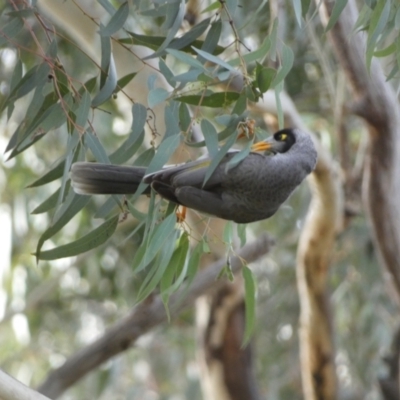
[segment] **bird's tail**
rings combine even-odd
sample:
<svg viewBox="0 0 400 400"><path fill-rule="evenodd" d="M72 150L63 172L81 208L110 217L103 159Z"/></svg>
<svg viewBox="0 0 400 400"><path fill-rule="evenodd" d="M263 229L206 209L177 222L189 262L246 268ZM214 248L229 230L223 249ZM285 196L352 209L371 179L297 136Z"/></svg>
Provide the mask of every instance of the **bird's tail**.
<svg viewBox="0 0 400 400"><path fill-rule="evenodd" d="M131 194L135 193L145 174L146 168L144 167L121 166L86 162L77 162L72 165L70 174L72 187L76 193L88 195L89 194Z"/></svg>

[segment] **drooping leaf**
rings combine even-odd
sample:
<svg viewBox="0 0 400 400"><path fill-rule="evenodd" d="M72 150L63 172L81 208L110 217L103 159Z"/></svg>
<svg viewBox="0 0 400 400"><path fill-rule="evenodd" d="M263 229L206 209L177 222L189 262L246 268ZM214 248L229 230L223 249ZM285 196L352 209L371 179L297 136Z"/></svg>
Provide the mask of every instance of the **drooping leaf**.
<svg viewBox="0 0 400 400"><path fill-rule="evenodd" d="M217 132L213 124L211 124L208 120L204 119L201 122L201 129L204 136L208 152L210 154L211 158L215 157L218 152L218 141Z"/></svg>
<svg viewBox="0 0 400 400"><path fill-rule="evenodd" d="M295 13L296 20L300 28L301 26L302 28L302 17L303 13L302 10L302 1L300 0L292 0L292 2Z"/></svg>
<svg viewBox="0 0 400 400"><path fill-rule="evenodd" d="M156 287L160 282L163 277L168 266L172 256L174 252L175 244L178 234L178 230L174 229L173 231L169 233L163 246L161 249L156 261L148 272L139 290L137 297L137 302L140 302L148 296Z"/></svg>
<svg viewBox="0 0 400 400"><path fill-rule="evenodd" d="M91 150L92 153L98 162L107 164L111 163L104 148L99 139L96 135L89 131L88 130L85 134L85 147L86 147Z"/></svg>
<svg viewBox="0 0 400 400"><path fill-rule="evenodd" d="M73 242L50 250L43 251L39 253L36 253L36 257L41 260L52 260L74 256L86 252L99 246L107 241L115 231L118 224L118 215L109 219L97 228L88 234Z"/></svg>
<svg viewBox="0 0 400 400"><path fill-rule="evenodd" d="M274 78L275 78L276 74L276 73L275 69L267 67L262 66L261 64L257 63L256 70L256 78L257 86L259 89L261 93L265 93L270 87Z"/></svg>
<svg viewBox="0 0 400 400"><path fill-rule="evenodd" d="M37 187L43 185L44 185L55 180L61 177L63 173L64 168L65 160L60 161L57 165L31 184L26 187L30 188Z"/></svg>
<svg viewBox="0 0 400 400"><path fill-rule="evenodd" d="M149 165L146 171L147 175L162 168L167 162L179 145L180 143L180 135L174 135L164 139L158 148L156 153Z"/></svg>
<svg viewBox="0 0 400 400"><path fill-rule="evenodd" d="M71 190L68 194L65 201L57 212L53 222L51 226L42 234L38 241L36 254L40 254L41 249L45 241L52 237L64 227L90 200L90 196L85 196L79 195L75 193ZM60 190L59 197L61 194Z"/></svg>
<svg viewBox="0 0 400 400"><path fill-rule="evenodd" d="M255 329L256 317L256 288L255 279L252 271L245 264L242 268L242 275L244 279L245 293L245 330L242 345L244 347L249 343L253 335Z"/></svg>
<svg viewBox="0 0 400 400"><path fill-rule="evenodd" d="M146 122L147 115L147 111L146 107L139 103L135 103L132 107L132 113L133 119L132 124L131 131L126 141L113 153L109 157L110 161L113 163L121 164L129 160L136 152L140 147L143 141L144 137L144 126Z"/></svg>
<svg viewBox="0 0 400 400"><path fill-rule="evenodd" d="M284 44L282 48L282 63L281 67L278 71L271 85L274 89L277 85L283 81L292 68L294 60L294 54L290 47Z"/></svg>
<svg viewBox="0 0 400 400"><path fill-rule="evenodd" d="M327 25L326 26L325 31L327 32L335 25L339 18L344 8L347 4L348 0L336 0L333 7L332 12Z"/></svg>
<svg viewBox="0 0 400 400"><path fill-rule="evenodd" d="M261 63L263 60L267 55L271 47L271 41L270 37L267 36L264 40L260 47L256 50L247 54L244 54L242 58L246 63L247 64L251 63L255 61L259 61ZM236 58L234 59L229 61L228 63L233 67L239 66L241 62L240 58Z"/></svg>
<svg viewBox="0 0 400 400"><path fill-rule="evenodd" d="M151 55L144 58L144 60L153 58L158 57L164 52L175 37L177 33L181 26L184 17L185 11L185 4L184 0L182 0L177 3L169 3L170 7L168 8L166 21L167 25L165 27L168 31L167 35L164 41L157 50L156 52ZM171 19L171 23L168 23L168 19Z"/></svg>
<svg viewBox="0 0 400 400"><path fill-rule="evenodd" d="M203 71L207 73L207 69L203 66L203 64L193 57L181 51L172 49L167 49L166 51L180 61L193 67Z"/></svg>
<svg viewBox="0 0 400 400"><path fill-rule="evenodd" d="M220 92L218 93L213 93L209 95L205 96L199 95L191 95L181 96L174 99L176 101L177 101L193 105L200 105L206 107L218 108L223 107L227 107L239 98L240 94L236 92Z"/></svg>
<svg viewBox="0 0 400 400"><path fill-rule="evenodd" d="M203 185L206 184L206 183L217 167L225 156L226 154L235 142L236 140L237 134L233 134L220 149L219 151L211 161L210 165L207 170L204 180Z"/></svg>
<svg viewBox="0 0 400 400"><path fill-rule="evenodd" d="M100 90L97 94L92 101L92 107L97 107L103 103L111 97L115 90L117 83L117 76L115 64L113 56L111 50L111 42L110 37L106 36L101 36L101 48L102 52L101 65L101 69Z"/></svg>
<svg viewBox="0 0 400 400"><path fill-rule="evenodd" d="M156 256L159 251L165 244L171 236L176 222L176 217L174 214L170 214L170 215L154 228L152 234L149 238L146 244L141 246L135 255L133 262L133 269L138 272L146 268L150 264Z"/></svg>
<svg viewBox="0 0 400 400"><path fill-rule="evenodd" d="M163 103L169 96L169 92L166 89L162 88L155 88L151 90L150 90L148 94L148 103L150 108L152 108L159 104Z"/></svg>
<svg viewBox="0 0 400 400"><path fill-rule="evenodd" d="M129 6L128 2L124 2L114 14L107 25L106 26L102 26L100 30L100 34L103 36L110 36L112 35L122 28L128 17L129 13Z"/></svg>
<svg viewBox="0 0 400 400"><path fill-rule="evenodd" d="M193 48L196 52L197 53L205 59L222 67L229 71L236 73L236 70L230 63L226 62L218 57L208 53L204 51L193 47Z"/></svg>
<svg viewBox="0 0 400 400"><path fill-rule="evenodd" d="M5 25L1 28L0 29L0 47L9 42L9 38L13 38L17 35L24 25L23 20L17 16L17 17L13 18Z"/></svg>
<svg viewBox="0 0 400 400"><path fill-rule="evenodd" d="M138 73L134 72L126 75L118 80L114 93L118 93L121 90L127 85L129 84L129 83L137 74Z"/></svg>

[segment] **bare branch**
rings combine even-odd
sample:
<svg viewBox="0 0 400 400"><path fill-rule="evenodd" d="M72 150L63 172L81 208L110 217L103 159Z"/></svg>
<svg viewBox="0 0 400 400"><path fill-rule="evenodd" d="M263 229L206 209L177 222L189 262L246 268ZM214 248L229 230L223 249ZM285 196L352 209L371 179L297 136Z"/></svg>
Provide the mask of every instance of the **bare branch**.
<svg viewBox="0 0 400 400"><path fill-rule="evenodd" d="M109 328L105 334L86 348L82 349L72 356L59 368L50 373L45 381L39 387L39 391L53 398L57 397L86 374L107 360L131 347L139 337L161 323L167 322L168 318L160 296L154 296L134 308L130 314ZM215 291L227 282L223 279L217 279L221 269L227 261L222 259L199 273L189 289L183 287L169 299L169 308L172 319L185 309L193 305L194 301L201 295ZM263 235L254 242L243 247L231 261L231 268L234 273L239 271L243 264L243 259L248 263L253 262L269 251L273 244L273 240L268 235Z"/></svg>

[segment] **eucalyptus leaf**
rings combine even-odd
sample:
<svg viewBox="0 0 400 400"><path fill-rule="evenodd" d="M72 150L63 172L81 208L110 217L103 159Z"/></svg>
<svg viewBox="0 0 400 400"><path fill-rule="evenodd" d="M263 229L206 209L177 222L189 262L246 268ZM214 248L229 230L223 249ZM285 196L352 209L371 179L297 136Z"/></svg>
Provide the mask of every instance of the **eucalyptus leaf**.
<svg viewBox="0 0 400 400"><path fill-rule="evenodd" d="M107 25L106 27L102 26L100 30L100 34L104 36L110 36L112 35L122 28L126 21L129 15L129 6L128 2L124 2L114 14Z"/></svg>
<svg viewBox="0 0 400 400"><path fill-rule="evenodd" d="M254 276L252 271L245 264L242 269L242 275L244 280L245 292L245 330L242 345L243 348L249 343L254 333L256 324L256 285Z"/></svg>
<svg viewBox="0 0 400 400"><path fill-rule="evenodd" d="M44 260L52 260L74 256L86 252L99 246L107 241L115 231L118 224L119 217L117 215L108 220L88 234L73 242L53 249L36 253L37 259Z"/></svg>

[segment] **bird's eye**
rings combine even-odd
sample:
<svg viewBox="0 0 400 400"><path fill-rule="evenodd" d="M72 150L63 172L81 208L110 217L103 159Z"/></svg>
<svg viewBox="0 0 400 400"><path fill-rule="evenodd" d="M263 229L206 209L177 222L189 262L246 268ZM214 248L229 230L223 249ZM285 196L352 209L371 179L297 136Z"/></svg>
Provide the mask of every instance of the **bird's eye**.
<svg viewBox="0 0 400 400"><path fill-rule="evenodd" d="M279 139L280 141L284 141L286 140L288 135L284 133L283 133L279 135Z"/></svg>

